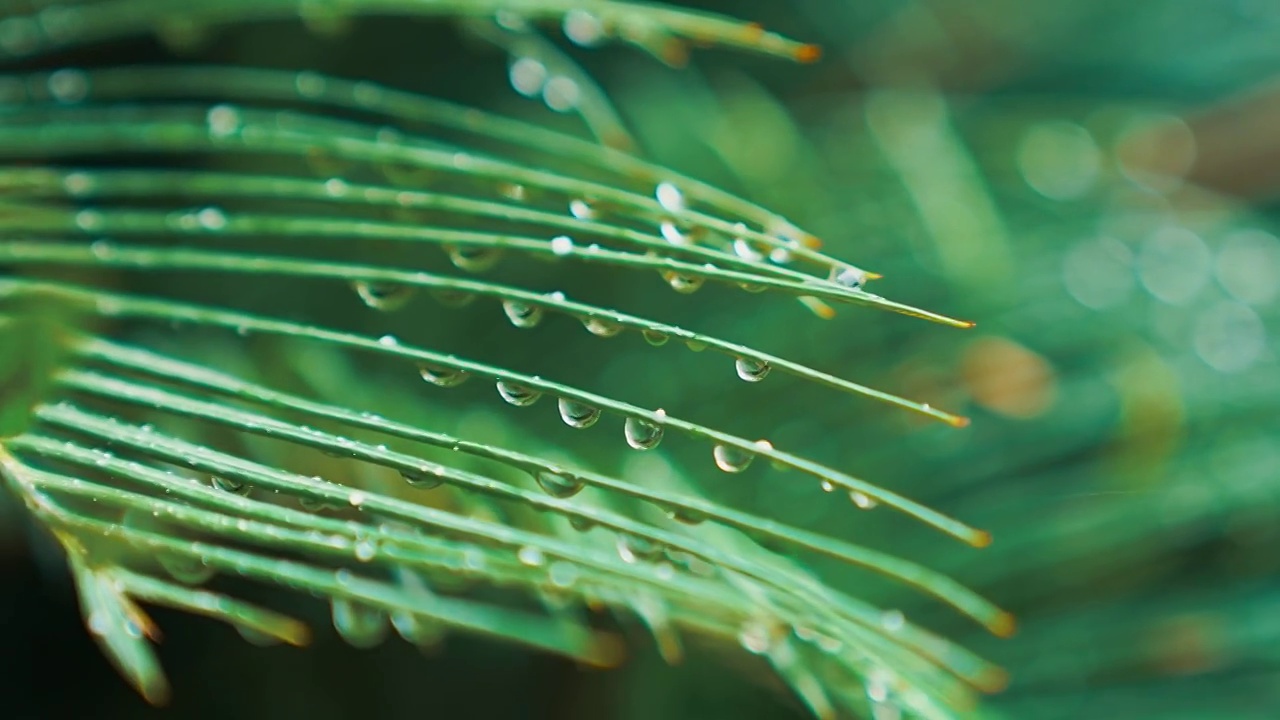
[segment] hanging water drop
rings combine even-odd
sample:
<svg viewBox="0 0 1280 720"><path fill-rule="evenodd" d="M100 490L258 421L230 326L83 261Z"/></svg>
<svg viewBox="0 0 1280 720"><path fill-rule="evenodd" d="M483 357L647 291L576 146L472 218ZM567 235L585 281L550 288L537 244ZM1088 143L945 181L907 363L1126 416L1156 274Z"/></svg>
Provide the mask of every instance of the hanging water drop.
<svg viewBox="0 0 1280 720"><path fill-rule="evenodd" d="M436 472L431 472L424 468L419 470L400 469L399 473L402 479L411 486L420 489L428 490L438 488L444 484L444 480L440 473Z"/></svg>
<svg viewBox="0 0 1280 720"><path fill-rule="evenodd" d="M543 396L541 392L517 383L499 380L496 385L499 394L509 404L519 407L527 407L538 401Z"/></svg>
<svg viewBox="0 0 1280 720"><path fill-rule="evenodd" d="M733 240L732 247L735 255L742 259L755 262L761 261L765 258L764 254L758 251L747 241L740 237ZM739 224L740 231L746 231L745 225Z"/></svg>
<svg viewBox="0 0 1280 720"><path fill-rule="evenodd" d="M581 199L575 199L570 202L569 206L570 214L575 218L579 220L592 220L596 218L597 214L595 210L588 201Z"/></svg>
<svg viewBox="0 0 1280 720"><path fill-rule="evenodd" d="M559 414L566 425L576 429L585 429L595 425L601 415L600 409L590 405L566 398L560 398L558 402Z"/></svg>
<svg viewBox="0 0 1280 720"><path fill-rule="evenodd" d="M672 221L662 221L659 227L661 236L670 244L680 246L685 245L689 243L689 239Z"/></svg>
<svg viewBox="0 0 1280 720"><path fill-rule="evenodd" d="M539 567L545 563L545 558L544 554L539 548L532 546L522 546L517 553L517 558L520 563L530 567Z"/></svg>
<svg viewBox="0 0 1280 720"><path fill-rule="evenodd" d="M655 196L660 206L669 213L682 213L686 208L684 196L680 189L672 183L664 181L657 186L655 192Z"/></svg>
<svg viewBox="0 0 1280 720"><path fill-rule="evenodd" d="M574 250L574 244L573 239L565 235L560 235L551 240L550 245L552 253L558 257L565 257L571 255Z"/></svg>
<svg viewBox="0 0 1280 720"><path fill-rule="evenodd" d="M377 546L375 542L366 538L357 541L354 545L354 553L357 560L361 562L369 562L377 555Z"/></svg>
<svg viewBox="0 0 1280 720"><path fill-rule="evenodd" d="M662 554L662 547L647 539L632 535L619 534L616 543L616 548L621 560L629 564L633 564L639 561L651 561L657 559Z"/></svg>
<svg viewBox="0 0 1280 720"><path fill-rule="evenodd" d="M724 445L716 445L713 450L713 456L716 466L721 470L728 473L740 473L747 469L754 459L755 455L740 448Z"/></svg>
<svg viewBox="0 0 1280 720"><path fill-rule="evenodd" d="M535 97L541 93L548 79L548 72L544 64L535 59L528 57L521 57L511 64L509 71L509 80L512 86L518 93L527 97Z"/></svg>
<svg viewBox="0 0 1280 720"><path fill-rule="evenodd" d="M411 286L362 280L355 281L352 285L359 298L363 301L365 305L373 309L387 312L397 310L405 306L415 293L415 289Z"/></svg>
<svg viewBox="0 0 1280 720"><path fill-rule="evenodd" d="M753 654L762 655L766 653L772 645L773 639L769 626L764 622L752 621L743 625L739 632L738 637L739 642L744 649Z"/></svg>
<svg viewBox="0 0 1280 720"><path fill-rule="evenodd" d="M664 273L664 278L675 292L682 294L691 294L702 288L705 282L705 278L701 276L688 275L672 272Z"/></svg>
<svg viewBox="0 0 1280 720"><path fill-rule="evenodd" d="M582 47L592 47L599 44L606 37L606 31L603 22L595 15L583 9L573 9L566 13L563 20L563 32L570 41Z"/></svg>
<svg viewBox="0 0 1280 720"><path fill-rule="evenodd" d="M226 228L228 221L226 215L221 209L214 207L205 207L196 213L196 219L199 226L206 230L213 231L218 231Z"/></svg>
<svg viewBox="0 0 1280 720"><path fill-rule="evenodd" d="M83 71L76 69L61 69L52 73L47 80L47 88L53 99L59 103L66 104L78 103L86 98L89 92L89 78Z"/></svg>
<svg viewBox="0 0 1280 720"><path fill-rule="evenodd" d="M198 557L160 553L155 557L163 569L178 582L190 585L200 585L210 580L215 575L215 570L202 562Z"/></svg>
<svg viewBox="0 0 1280 720"><path fill-rule="evenodd" d="M240 130L242 121L239 111L233 106L222 104L210 108L206 115L206 125L211 136L217 138L230 136Z"/></svg>
<svg viewBox="0 0 1280 720"><path fill-rule="evenodd" d="M624 424L624 434L627 444L631 447L638 450L649 450L658 446L664 436L664 428L660 425L637 417L627 417Z"/></svg>
<svg viewBox="0 0 1280 720"><path fill-rule="evenodd" d="M211 481L213 486L218 489L227 492L238 495L247 496L251 493L252 489L248 484L227 478L219 477L212 477Z"/></svg>
<svg viewBox="0 0 1280 720"><path fill-rule="evenodd" d="M866 272L855 267L849 266L836 266L831 269L829 280L834 283L850 289L862 289L869 277Z"/></svg>
<svg viewBox="0 0 1280 720"><path fill-rule="evenodd" d="M905 625L905 615L899 610L894 609L884 611L881 615L881 625L887 631L892 632L896 632L902 629Z"/></svg>
<svg viewBox="0 0 1280 720"><path fill-rule="evenodd" d="M610 319L596 316L591 316L583 318L583 323L586 330L596 336L605 338L612 337L620 333L624 329L622 325Z"/></svg>
<svg viewBox="0 0 1280 720"><path fill-rule="evenodd" d="M392 626L402 639L416 646L423 647L431 647L437 645L445 636L445 628L441 623L429 618L405 612L396 612L391 614L390 620Z"/></svg>
<svg viewBox="0 0 1280 720"><path fill-rule="evenodd" d="M738 376L743 380L747 382L759 382L766 378L771 369L771 365L766 361L753 358L740 357L735 360L735 369Z"/></svg>
<svg viewBox="0 0 1280 720"><path fill-rule="evenodd" d="M701 340L693 339L686 339L686 345L691 352L702 352L707 349L707 344Z"/></svg>
<svg viewBox="0 0 1280 720"><path fill-rule="evenodd" d="M556 112L568 112L577 106L581 98L581 89L576 81L566 76L553 76L545 84L542 91L542 98L547 107Z"/></svg>
<svg viewBox="0 0 1280 720"><path fill-rule="evenodd" d="M492 268L501 259L502 253L500 249L487 247L476 247L466 246L464 247L451 247L447 248L450 260L457 268L471 272L481 272Z"/></svg>
<svg viewBox="0 0 1280 720"><path fill-rule="evenodd" d="M820 488L825 492L829 493L834 492L836 488L836 484L829 480L822 480Z"/></svg>
<svg viewBox="0 0 1280 720"><path fill-rule="evenodd" d="M549 469L538 470L535 476L536 483L549 495L559 499L565 499L575 496L584 489L585 484L582 480L555 472Z"/></svg>
<svg viewBox="0 0 1280 720"><path fill-rule="evenodd" d="M861 492L855 490L850 492L850 499L853 504L860 509L867 510L875 508L878 504L873 498Z"/></svg>
<svg viewBox="0 0 1280 720"><path fill-rule="evenodd" d="M341 598L335 598L331 604L334 627L342 638L353 647L365 649L377 646L385 639L389 628L387 615L380 609Z"/></svg>
<svg viewBox="0 0 1280 720"><path fill-rule="evenodd" d="M704 513L690 508L673 508L668 511L668 517L674 521L687 525L697 525L706 521L707 517Z"/></svg>
<svg viewBox="0 0 1280 720"><path fill-rule="evenodd" d="M667 334L657 330L645 329L642 334L646 342L652 346L656 347L660 347L666 344L670 339Z"/></svg>
<svg viewBox="0 0 1280 720"><path fill-rule="evenodd" d="M579 532L587 532L595 528L597 523L589 518L577 515L569 517L569 523L572 528Z"/></svg>
<svg viewBox="0 0 1280 720"><path fill-rule="evenodd" d="M528 329L537 326L543 318L544 312L541 306L527 304L519 301L507 299L502 302L504 312L512 324L517 328Z"/></svg>
<svg viewBox="0 0 1280 720"><path fill-rule="evenodd" d="M450 388L458 386L468 380L471 374L466 371L458 369L424 362L418 365L419 374L424 381L442 388Z"/></svg>

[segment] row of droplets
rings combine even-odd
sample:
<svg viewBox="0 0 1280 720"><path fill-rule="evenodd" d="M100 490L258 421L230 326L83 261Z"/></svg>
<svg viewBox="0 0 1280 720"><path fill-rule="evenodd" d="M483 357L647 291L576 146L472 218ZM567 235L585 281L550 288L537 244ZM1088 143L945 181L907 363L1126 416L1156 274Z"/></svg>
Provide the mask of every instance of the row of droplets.
<svg viewBox="0 0 1280 720"><path fill-rule="evenodd" d="M353 286L359 298L369 307L384 311L399 310L410 301L415 291L408 286L357 280ZM503 312L514 327L530 330L540 325L547 313L542 306L506 298L502 303ZM773 368L770 362L761 358L739 357L735 359L735 373L745 382L758 382L764 380ZM588 332L599 337L614 337L625 330L625 325L606 317L596 316L583 316L581 321ZM466 372L438 368L423 372L423 379L443 387L455 387L467 378ZM664 346L671 338L668 334L656 329L647 328L640 331L647 343L656 347ZM455 306L460 302L460 294L449 291L437 291L437 299ZM687 343L691 350L698 352L706 349L706 343L690 338ZM554 292L549 297L554 300L565 301L564 293ZM468 302L476 295L465 295Z"/></svg>

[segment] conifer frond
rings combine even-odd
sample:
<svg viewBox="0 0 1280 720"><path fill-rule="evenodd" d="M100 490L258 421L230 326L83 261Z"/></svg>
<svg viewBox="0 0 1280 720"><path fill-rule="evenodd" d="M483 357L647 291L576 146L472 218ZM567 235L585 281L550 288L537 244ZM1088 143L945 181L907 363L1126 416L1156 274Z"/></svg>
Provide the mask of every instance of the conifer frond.
<svg viewBox="0 0 1280 720"><path fill-rule="evenodd" d="M13 398L0 443L0 468L8 485L68 554L89 629L126 678L151 702L163 702L169 690L148 642L159 634L138 603L170 606L225 620L252 638L306 644L309 630L293 619L224 596L214 575L234 575L328 599L337 631L353 645L372 646L393 630L409 642L429 646L451 631L494 636L594 665L616 665L623 651L619 638L589 621L588 611L607 610L639 619L669 662L679 660L684 635L712 637L763 657L817 716L889 706L926 719L965 716L977 691L992 692L1005 683L1004 671L903 616L831 586L791 554L820 556L884 576L940 600L998 636L1013 632L1012 616L955 580L911 560L718 503L682 480L714 468L733 476L766 465L793 473L745 482L806 483L838 495L850 515L882 505L979 548L991 535L875 482L743 435L592 387L574 371L552 378L495 361L448 351L433 341L370 330L425 291L443 304L417 317L440 321L477 298L493 302L492 323L531 330L547 315L568 316L602 339L628 332L648 342L722 354L724 373L754 384L774 372L840 394L864 396L957 427L966 418L725 337L518 284L548 267L582 277L650 275L685 296L710 283L797 299L825 318L834 303L887 311L964 329L972 323L881 297L863 288L878 276L821 252L817 237L754 202L596 142L361 80L243 67L162 65L0 75L0 265L16 271L0 278L0 332L32 362L27 383L41 391ZM580 42L583 23L677 63L685 43L712 43L809 61L817 51L753 25L653 4L544 0L199 1L102 0L0 7L0 59L32 56L108 39L298 16L314 24L363 14L564 21L569 38ZM383 414L391 399L415 379L425 405L469 378L494 384L498 398L518 408L555 403L558 416L541 422L588 429L606 415L619 418L625 447L650 452L668 435L704 443L702 465L660 473L596 471L553 442L498 442L443 430L438 417ZM336 397L290 388L279 373L302 357L358 357L400 368L392 391L375 378ZM212 338L239 357L239 373L156 340L170 327ZM324 286L312 306L289 307L282 288ZM337 297L350 312L325 313Z"/></svg>

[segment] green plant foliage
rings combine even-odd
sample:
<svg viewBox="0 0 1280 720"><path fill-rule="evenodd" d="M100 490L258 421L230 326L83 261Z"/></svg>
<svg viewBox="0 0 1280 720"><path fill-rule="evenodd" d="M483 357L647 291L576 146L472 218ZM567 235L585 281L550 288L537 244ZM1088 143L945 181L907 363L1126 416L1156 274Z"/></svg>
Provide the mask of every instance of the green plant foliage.
<svg viewBox="0 0 1280 720"><path fill-rule="evenodd" d="M801 716L895 718L1271 718L1277 715L1274 533L1280 241L1276 241L1272 73L1280 64L1280 30L1267 3L945 3L909 0L673 5L592 0L0 0L0 470L19 513L66 558L90 636L146 701L181 703L201 692L176 671L172 691L155 654L157 606L222 620L254 645L345 641L342 681L291 679L254 647L242 675L271 678L234 709L280 714L261 693L289 697L289 712L352 712L358 649L437 648L454 636L496 639L506 656L612 669L608 699L586 692L587 717L779 717L770 694ZM420 667L432 713L475 715L463 681L488 670L453 661ZM523 717L536 702L513 691L493 706ZM421 708L387 686L385 703Z"/></svg>
<svg viewBox="0 0 1280 720"><path fill-rule="evenodd" d="M533 329L548 316L568 316L596 337L643 336L655 357L683 349L715 352L740 380L755 384L774 373L962 427L965 418L731 340L513 283L565 266L570 274L645 271L684 295L708 283L798 299L820 317L852 304L967 329L969 323L886 299L863 288L876 275L819 252L817 238L764 207L603 144L362 80L244 67L162 65L3 75L1 262L16 272L0 281L7 323L31 323L33 306L89 318L94 332L63 323L56 339L32 335L24 347L65 347L59 363L46 362L40 404L14 403L34 424L0 443L4 477L35 518L55 536L71 562L89 632L146 699L162 703L170 692L148 642L158 632L138 603L166 605L225 620L247 634L303 645L309 634L298 622L203 588L216 574L240 576L330 599L336 631L358 648L378 643L392 628L409 643L434 644L450 630L491 635L602 667L619 662L621 642L585 614L606 609L638 618L673 663L687 635L723 640L765 659L815 715L892 708L925 718L967 713L973 691L999 689L1005 672L903 616L831 586L789 555L796 551L855 565L935 597L1000 636L1013 631L1013 617L958 583L917 563L714 501L690 487L672 490L643 472L595 472L547 443L531 448L436 430L440 421L383 411L386 391L372 384L325 397L279 387L278 366L295 352L327 359L358 353L425 381L424 398L471 381L496 385L488 403L534 408L580 430L615 416L631 452L651 451L670 435L705 444L705 461L689 473L792 472L745 482L806 482L849 497L848 513L882 505L980 548L990 535L872 482L754 439L588 387L574 372L552 378L456 353L391 333L368 332L374 315L406 313L431 323L478 300L490 305L484 324ZM115 0L51 5L36 16L7 16L5 53L22 57L160 29L162 33L296 16L321 26L361 14L499 16L494 42L507 49L541 41L523 31L528 21L562 20L571 38L582 23L675 62L684 41L739 46L771 54L812 60L812 48L736 20L661 7L599 1L588 12L559 2L203 2L184 5ZM218 359L109 338L154 336L141 328L166 326L253 350L229 373ZM318 309L336 289L367 307L352 327L335 326ZM599 135L618 137L616 115L583 112ZM454 271L427 271L431 252L448 257ZM424 311L415 302L420 291L440 302Z"/></svg>

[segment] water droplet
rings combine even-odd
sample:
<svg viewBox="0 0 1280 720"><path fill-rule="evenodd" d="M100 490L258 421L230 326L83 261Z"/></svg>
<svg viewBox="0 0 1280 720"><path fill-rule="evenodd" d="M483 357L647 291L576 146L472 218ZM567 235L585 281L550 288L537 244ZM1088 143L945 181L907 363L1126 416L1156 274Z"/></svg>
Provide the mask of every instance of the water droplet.
<svg viewBox="0 0 1280 720"><path fill-rule="evenodd" d="M528 190L524 185L516 183L503 183L499 185L499 193L508 199L518 202L525 202L528 198Z"/></svg>
<svg viewBox="0 0 1280 720"><path fill-rule="evenodd" d="M470 272L482 272L492 268L498 263L502 256L502 252L499 248L465 246L467 247L449 247L447 251L451 262L460 269Z"/></svg>
<svg viewBox="0 0 1280 720"><path fill-rule="evenodd" d="M566 398L560 398L558 402L559 414L566 425L578 429L585 429L595 425L601 415L600 409L590 405Z"/></svg>
<svg viewBox="0 0 1280 720"><path fill-rule="evenodd" d="M89 209L85 209L76 213L75 218L75 223L79 229L90 232L101 229L105 220L101 212Z"/></svg>
<svg viewBox="0 0 1280 720"><path fill-rule="evenodd" d="M850 266L837 266L832 268L829 276L829 280L834 283L841 286L852 289L862 289L868 278L866 271Z"/></svg>
<svg viewBox="0 0 1280 720"><path fill-rule="evenodd" d="M658 446L664 436L664 429L662 425L653 423L649 421L634 417L627 417L624 426L624 436L629 446L638 450L649 450Z"/></svg>
<svg viewBox="0 0 1280 720"><path fill-rule="evenodd" d="M360 491L354 491L348 495L348 501L351 506L355 508L359 508L363 505L367 498L364 492Z"/></svg>
<svg viewBox="0 0 1280 720"><path fill-rule="evenodd" d="M477 297L473 294L465 291L445 289L439 289L431 291L432 297L443 306L451 308L462 308L471 304Z"/></svg>
<svg viewBox="0 0 1280 720"><path fill-rule="evenodd" d="M527 329L537 326L543 318L544 312L541 306L527 304L519 301L507 299L502 302L504 312L513 325L518 328Z"/></svg>
<svg viewBox="0 0 1280 720"><path fill-rule="evenodd" d="M659 225L661 235L669 244L680 246L685 245L689 243L689 239L672 221L664 221Z"/></svg>
<svg viewBox="0 0 1280 720"><path fill-rule="evenodd" d="M532 546L522 546L517 553L517 558L520 563L532 567L539 567L545 563L545 558L544 554L539 548Z"/></svg>
<svg viewBox="0 0 1280 720"><path fill-rule="evenodd" d="M672 182L662 182L656 187L655 196L658 202L663 209L672 213L682 213L686 208L685 200L683 193Z"/></svg>
<svg viewBox="0 0 1280 720"><path fill-rule="evenodd" d="M203 228L210 231L218 231L224 229L227 225L227 218L221 209L214 207L205 207L196 214L197 223Z"/></svg>
<svg viewBox="0 0 1280 720"><path fill-rule="evenodd" d="M116 248L110 241L99 239L90 244L90 249L95 258L102 260L107 260L111 258L115 255Z"/></svg>
<svg viewBox="0 0 1280 720"><path fill-rule="evenodd" d="M312 99L320 97L325 93L327 85L326 79L317 73L308 71L304 71L298 73L295 77L295 87L298 93L303 97Z"/></svg>
<svg viewBox="0 0 1280 720"><path fill-rule="evenodd" d="M748 242L741 238L734 238L732 245L735 255L745 260L758 262L764 259L764 253L758 251ZM741 226L742 231L746 229L745 226Z"/></svg>
<svg viewBox="0 0 1280 720"><path fill-rule="evenodd" d="M557 561L551 564L548 572L548 576L553 585L559 588L567 588L572 586L577 579L579 574L577 567L568 562L562 561Z"/></svg>
<svg viewBox="0 0 1280 720"><path fill-rule="evenodd" d="M545 84L542 91L542 97L545 104L552 110L556 112L567 112L578 106L581 95L581 90L577 82L567 76L553 76Z"/></svg>
<svg viewBox="0 0 1280 720"><path fill-rule="evenodd" d="M697 525L706 521L707 517L704 513L690 508L673 508L668 511L668 517L674 521L688 525Z"/></svg>
<svg viewBox="0 0 1280 720"><path fill-rule="evenodd" d="M349 191L349 186L342 178L334 177L327 180L324 184L324 188L327 194L332 197L344 197Z"/></svg>
<svg viewBox="0 0 1280 720"><path fill-rule="evenodd" d="M687 339L685 342L689 350L693 352L702 352L707 349L707 344L702 341L694 339Z"/></svg>
<svg viewBox="0 0 1280 720"><path fill-rule="evenodd" d="M822 480L820 488L825 492L830 493L836 491L837 485L829 480Z"/></svg>
<svg viewBox="0 0 1280 720"><path fill-rule="evenodd" d="M215 575L215 569L204 564L198 557L161 553L156 556L158 562L167 573L179 582L190 585L200 585L210 580Z"/></svg>
<svg viewBox="0 0 1280 720"><path fill-rule="evenodd" d="M206 123L209 133L215 137L227 137L237 132L241 126L241 117L239 111L234 107L223 103L210 108L206 115Z"/></svg>
<svg viewBox="0 0 1280 720"><path fill-rule="evenodd" d="M771 369L771 365L766 361L760 359L740 357L735 362L735 367L737 375L743 380L747 382L758 382L763 380L769 373Z"/></svg>
<svg viewBox="0 0 1280 720"><path fill-rule="evenodd" d="M730 473L740 473L747 469L755 458L754 454L739 448L725 445L716 445L713 450L713 457L716 465L720 470Z"/></svg>
<svg viewBox="0 0 1280 720"><path fill-rule="evenodd" d="M619 534L616 543L616 549L621 560L629 564L633 564L639 561L651 561L657 559L662 553L662 547L653 541L633 535Z"/></svg>
<svg viewBox="0 0 1280 720"><path fill-rule="evenodd" d="M744 649L753 654L762 655L768 651L774 642L769 626L765 623L757 621L752 621L743 625L739 632L738 637L739 642Z"/></svg>
<svg viewBox="0 0 1280 720"><path fill-rule="evenodd" d="M548 79L548 72L544 64L534 58L522 57L515 60L509 68L509 80L513 88L520 94L530 98L538 96L542 91Z"/></svg>
<svg viewBox="0 0 1280 720"><path fill-rule="evenodd" d="M396 632L407 642L420 647L430 647L438 644L446 634L444 626L440 623L432 619L404 612L396 612L391 615L391 623Z"/></svg>
<svg viewBox="0 0 1280 720"><path fill-rule="evenodd" d="M438 488L444 484L444 480L440 473L429 471L426 467L418 470L400 469L399 474L408 484L415 488L427 490Z"/></svg>
<svg viewBox="0 0 1280 720"><path fill-rule="evenodd" d="M881 624L888 632L896 632L902 629L905 625L905 615L899 610L885 610L881 615Z"/></svg>
<svg viewBox="0 0 1280 720"><path fill-rule="evenodd" d="M866 510L875 508L878 504L873 498L859 491L850 491L850 498L853 504L860 509Z"/></svg>
<svg viewBox="0 0 1280 720"><path fill-rule="evenodd" d="M78 103L87 97L89 90L89 78L83 71L76 69L62 69L50 74L47 83L47 87L53 99L60 103L67 104Z"/></svg>
<svg viewBox="0 0 1280 720"><path fill-rule="evenodd" d="M360 539L354 545L354 551L356 559L361 562L369 562L377 555L377 547L376 543L368 539Z"/></svg>
<svg viewBox="0 0 1280 720"><path fill-rule="evenodd" d="M384 347L396 347L399 345L399 341L397 337L390 334L381 336L378 340L378 344Z"/></svg>
<svg viewBox="0 0 1280 720"><path fill-rule="evenodd" d="M418 370L421 378L428 383L445 388L456 387L469 379L470 375L467 371L428 363L419 363Z"/></svg>
<svg viewBox="0 0 1280 720"><path fill-rule="evenodd" d="M580 532L586 532L591 530L596 527L597 523L591 519L577 515L569 517L569 523L572 528Z"/></svg>
<svg viewBox="0 0 1280 720"><path fill-rule="evenodd" d="M565 14L563 22L563 32L570 41L582 47L592 47L599 44L605 37L606 33L604 25L598 17L588 11L580 9L573 9Z"/></svg>
<svg viewBox="0 0 1280 720"><path fill-rule="evenodd" d="M213 487L226 492L244 496L248 496L252 489L248 484L231 479L220 477L213 477L211 480Z"/></svg>
<svg viewBox="0 0 1280 720"><path fill-rule="evenodd" d="M81 172L71 172L64 177L62 182L64 190L69 194L76 197L80 197L87 194L95 188L96 183L92 175Z"/></svg>
<svg viewBox="0 0 1280 720"><path fill-rule="evenodd" d="M584 489L585 484L581 479L566 476L548 469L538 470L535 475L535 479L538 485L550 496L561 499L565 499L575 496Z"/></svg>
<svg viewBox="0 0 1280 720"><path fill-rule="evenodd" d="M610 319L596 316L591 316L583 318L583 323L586 330L596 336L605 338L612 337L620 333L624 329L622 325Z"/></svg>
<svg viewBox="0 0 1280 720"><path fill-rule="evenodd" d="M597 216L596 211L588 201L581 199L575 199L570 202L569 206L570 214L575 218L579 220L594 220Z"/></svg>
<svg viewBox="0 0 1280 720"><path fill-rule="evenodd" d="M404 307L416 292L413 287L399 284L367 281L354 281L352 286L359 297L368 307L382 311L393 311Z"/></svg>
<svg viewBox="0 0 1280 720"><path fill-rule="evenodd" d="M318 499L309 497L302 497L297 500L301 508L310 512L317 512L325 510L333 509L334 505L322 499Z"/></svg>
<svg viewBox="0 0 1280 720"><path fill-rule="evenodd" d="M664 273L664 278L675 292L682 294L692 294L704 286L705 278L701 276L686 275L672 272Z"/></svg>
<svg viewBox="0 0 1280 720"><path fill-rule="evenodd" d="M377 646L385 639L389 628L387 615L380 609L337 597L331 604L334 627L342 638L354 647L365 649Z"/></svg>
<svg viewBox="0 0 1280 720"><path fill-rule="evenodd" d="M667 334L656 330L646 329L642 331L645 341L652 346L656 347L660 347L666 344L670 339Z"/></svg>
<svg viewBox="0 0 1280 720"><path fill-rule="evenodd" d="M561 235L551 239L550 246L553 254L559 257L563 257L571 255L574 250L574 242L569 236Z"/></svg>
<svg viewBox="0 0 1280 720"><path fill-rule="evenodd" d="M505 401L514 406L521 407L527 407L538 401L543 396L541 392L516 383L505 381L498 381L496 385L498 392Z"/></svg>

